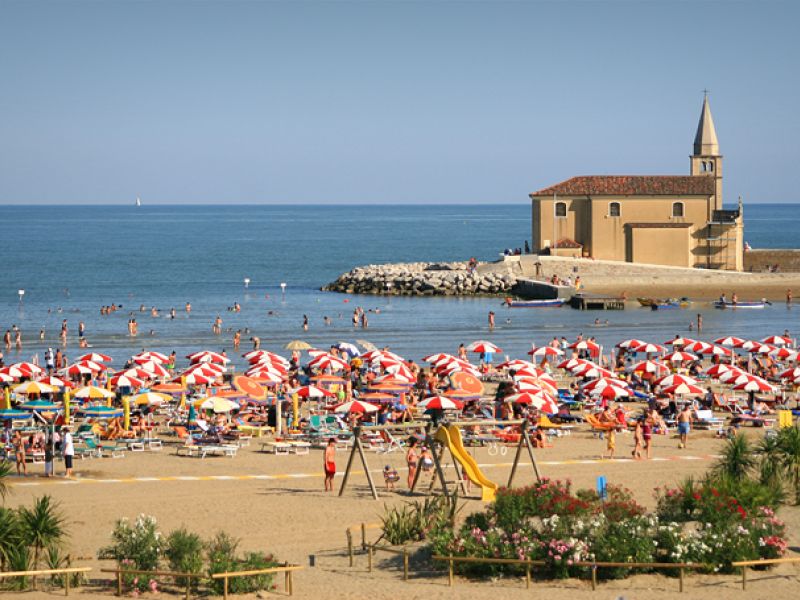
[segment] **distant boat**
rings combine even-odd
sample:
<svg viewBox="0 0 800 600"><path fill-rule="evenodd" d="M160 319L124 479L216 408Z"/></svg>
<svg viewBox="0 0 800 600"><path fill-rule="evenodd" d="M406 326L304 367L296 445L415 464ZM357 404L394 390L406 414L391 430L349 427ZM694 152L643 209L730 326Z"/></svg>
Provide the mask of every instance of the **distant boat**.
<svg viewBox="0 0 800 600"><path fill-rule="evenodd" d="M510 298L507 298L505 304L511 308L530 308L553 307L559 307L566 303L564 299L531 300L514 300Z"/></svg>
<svg viewBox="0 0 800 600"><path fill-rule="evenodd" d="M140 207L142 205L139 197L137 197L136 200L135 205L136 207Z"/></svg>
<svg viewBox="0 0 800 600"><path fill-rule="evenodd" d="M714 307L720 309L738 309L742 308L753 309L763 309L769 303L762 301L740 302L735 303L728 301L724 302L719 300L713 303Z"/></svg>

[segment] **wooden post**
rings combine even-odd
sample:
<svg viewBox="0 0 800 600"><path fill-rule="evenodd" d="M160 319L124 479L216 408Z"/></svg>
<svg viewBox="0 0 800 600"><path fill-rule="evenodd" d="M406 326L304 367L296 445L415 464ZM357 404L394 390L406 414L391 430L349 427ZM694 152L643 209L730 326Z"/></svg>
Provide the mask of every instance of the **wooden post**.
<svg viewBox="0 0 800 600"><path fill-rule="evenodd" d="M684 590L684 568L681 567L679 570L679 591L682 593Z"/></svg>
<svg viewBox="0 0 800 600"><path fill-rule="evenodd" d="M189 600L190 598L190 594L192 579L191 577L187 577L186 587L185 594L185 600Z"/></svg>
<svg viewBox="0 0 800 600"><path fill-rule="evenodd" d="M452 555L450 555L449 560L449 585L451 588L454 584L454 563Z"/></svg>
<svg viewBox="0 0 800 600"><path fill-rule="evenodd" d="M408 552L406 548L403 548L403 577L404 581L408 581L409 559Z"/></svg>
<svg viewBox="0 0 800 600"><path fill-rule="evenodd" d="M448 500L450 496L443 470L441 466L440 456L444 453L443 447L438 457L436 452L431 453L436 471L443 489L443 494ZM434 439L430 434L430 425L426 432L426 442L429 448L433 448ZM438 426L442 428L442 425Z"/></svg>
<svg viewBox="0 0 800 600"><path fill-rule="evenodd" d="M118 571L117 574L117 595L121 597L122 595L122 573Z"/></svg>
<svg viewBox="0 0 800 600"><path fill-rule="evenodd" d="M70 578L72 574L70 573L65 573L64 575L65 577L64 582L65 592L65 596L69 596L70 584Z"/></svg>
<svg viewBox="0 0 800 600"><path fill-rule="evenodd" d="M742 566L742 591L746 590L747 576L747 567Z"/></svg>
<svg viewBox="0 0 800 600"><path fill-rule="evenodd" d="M529 563L526 567L526 588L529 589L531 585L531 567Z"/></svg>
<svg viewBox="0 0 800 600"><path fill-rule="evenodd" d="M522 425L522 436L524 439L537 481L540 481L541 479L533 448L531 443L529 434L527 429L528 423L527 421L524 421Z"/></svg>
<svg viewBox="0 0 800 600"><path fill-rule="evenodd" d="M366 539L366 525L363 521L361 524L362 551L366 549L367 544Z"/></svg>
<svg viewBox="0 0 800 600"><path fill-rule="evenodd" d="M596 590L597 582L597 566L593 565L591 569L592 581L592 590L594 591Z"/></svg>
<svg viewBox="0 0 800 600"><path fill-rule="evenodd" d="M223 579L223 599L227 600L228 596L228 579L227 574Z"/></svg>
<svg viewBox="0 0 800 600"><path fill-rule="evenodd" d="M349 561L349 566L352 567L354 566L354 557L353 546L352 533L349 527L346 531Z"/></svg>
<svg viewBox="0 0 800 600"><path fill-rule="evenodd" d="M294 595L293 594L293 571L288 571L288 591L290 596Z"/></svg>
<svg viewBox="0 0 800 600"><path fill-rule="evenodd" d="M358 442L361 430L361 426L356 426L354 429L354 443L347 464L340 488L339 494L340 498L343 494L345 489L348 482L349 476L352 466L356 451L356 447L355 447Z"/></svg>
<svg viewBox="0 0 800 600"><path fill-rule="evenodd" d="M360 457L368 482L373 497L376 501L378 498L378 493L372 478L362 446L360 440L360 435L357 435L354 441L354 445ZM360 434L360 426L358 430Z"/></svg>
<svg viewBox="0 0 800 600"><path fill-rule="evenodd" d="M373 554L373 547L370 545L367 550L368 554L368 572L372 572Z"/></svg>

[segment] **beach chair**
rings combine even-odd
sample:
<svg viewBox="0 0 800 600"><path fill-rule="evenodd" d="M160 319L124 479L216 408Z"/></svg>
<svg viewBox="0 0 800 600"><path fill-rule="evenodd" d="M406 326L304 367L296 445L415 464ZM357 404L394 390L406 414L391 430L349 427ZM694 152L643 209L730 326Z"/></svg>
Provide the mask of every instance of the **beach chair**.
<svg viewBox="0 0 800 600"><path fill-rule="evenodd" d="M575 426L566 424L557 424L551 421L548 415L541 415L537 423L537 427L548 431L552 431L559 435L568 435L571 433Z"/></svg>
<svg viewBox="0 0 800 600"><path fill-rule="evenodd" d="M128 449L126 446L121 446L105 444L101 444L92 438L88 438L84 442L87 448L93 451L97 457L101 458L106 456L106 452L113 458L121 458L125 456L124 451Z"/></svg>
<svg viewBox="0 0 800 600"><path fill-rule="evenodd" d="M720 431L724 425L724 419L718 417L714 417L713 411L709 409L701 410L695 409L693 412L693 426L697 429L703 429Z"/></svg>
<svg viewBox="0 0 800 600"><path fill-rule="evenodd" d="M586 421L590 426L593 435L598 435L603 434L611 429L615 429L618 425L617 423L607 422L601 422L594 414L586 413L585 416Z"/></svg>
<svg viewBox="0 0 800 600"><path fill-rule="evenodd" d="M270 452L277 456L289 456L291 449L291 444L282 441L270 440L271 441L262 442L261 447L261 452Z"/></svg>

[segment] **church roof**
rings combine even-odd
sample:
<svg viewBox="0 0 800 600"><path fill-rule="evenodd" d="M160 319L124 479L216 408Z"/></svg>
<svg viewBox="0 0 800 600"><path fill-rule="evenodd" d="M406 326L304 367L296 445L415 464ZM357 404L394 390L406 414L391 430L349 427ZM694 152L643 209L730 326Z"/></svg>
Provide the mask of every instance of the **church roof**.
<svg viewBox="0 0 800 600"><path fill-rule="evenodd" d="M577 176L552 186L530 193L531 197L544 196L551 196L555 194L570 196L598 196L607 195L611 196L666 195L670 196L691 195L700 195L704 196L714 194L714 178L706 176Z"/></svg>
<svg viewBox="0 0 800 600"><path fill-rule="evenodd" d="M701 156L719 156L719 146L714 124L709 105L707 95L704 99L700 118L694 142L694 155Z"/></svg>

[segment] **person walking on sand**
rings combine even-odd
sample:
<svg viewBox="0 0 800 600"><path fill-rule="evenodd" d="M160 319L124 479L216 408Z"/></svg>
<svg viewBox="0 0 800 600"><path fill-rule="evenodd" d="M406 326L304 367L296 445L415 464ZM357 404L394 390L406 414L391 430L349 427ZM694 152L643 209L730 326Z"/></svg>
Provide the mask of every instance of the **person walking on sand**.
<svg viewBox="0 0 800 600"><path fill-rule="evenodd" d="M72 435L69 426L64 426L62 429L62 449L65 466L65 477L69 478L73 476L74 444Z"/></svg>
<svg viewBox="0 0 800 600"><path fill-rule="evenodd" d="M416 449L416 438L412 437L409 441L406 457L408 472L407 482L409 490L413 487L419 458Z"/></svg>
<svg viewBox="0 0 800 600"><path fill-rule="evenodd" d="M607 458L612 461L615 455L616 445L616 432L617 428L615 427L613 428L609 428L606 433L607 447Z"/></svg>
<svg viewBox="0 0 800 600"><path fill-rule="evenodd" d="M333 492L333 481L336 471L335 461L336 439L334 438L330 438L324 452L325 492Z"/></svg>
<svg viewBox="0 0 800 600"><path fill-rule="evenodd" d="M642 420L641 418L636 421L634 432L634 448L632 452L633 459L639 460L642 458L643 436Z"/></svg>
<svg viewBox="0 0 800 600"><path fill-rule="evenodd" d="M679 448L683 449L687 447L688 436L691 426L691 409L690 404L687 403L677 417L679 438Z"/></svg>

